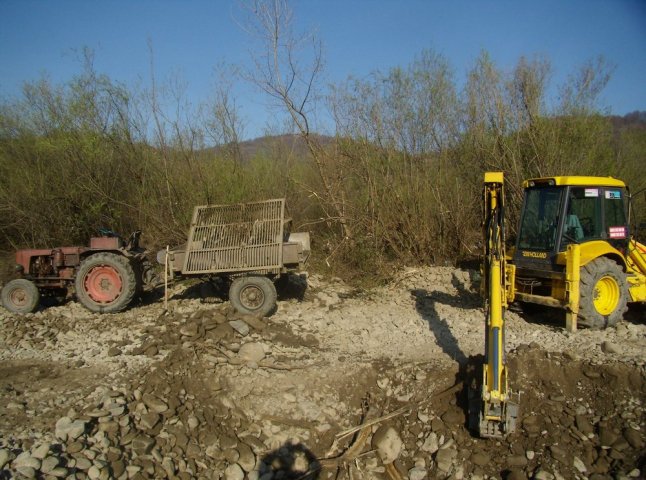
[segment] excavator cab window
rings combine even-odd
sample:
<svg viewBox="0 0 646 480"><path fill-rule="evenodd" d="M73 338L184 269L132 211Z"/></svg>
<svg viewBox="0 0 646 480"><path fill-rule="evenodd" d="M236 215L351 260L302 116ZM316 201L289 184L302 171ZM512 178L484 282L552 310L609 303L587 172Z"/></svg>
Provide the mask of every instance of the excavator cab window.
<svg viewBox="0 0 646 480"><path fill-rule="evenodd" d="M612 241L626 239L628 235L624 199L624 193L622 189L591 187L570 187L566 209L566 215L561 242L561 251L570 243L579 243L591 240L603 239Z"/></svg>
<svg viewBox="0 0 646 480"><path fill-rule="evenodd" d="M558 187L540 187L527 189L519 234L519 250L554 251L557 234L560 208L563 189Z"/></svg>
<svg viewBox="0 0 646 480"><path fill-rule="evenodd" d="M570 243L580 243L588 240L602 238L602 233L601 200L603 192L600 188L571 187L569 190L565 221L563 229L561 248Z"/></svg>

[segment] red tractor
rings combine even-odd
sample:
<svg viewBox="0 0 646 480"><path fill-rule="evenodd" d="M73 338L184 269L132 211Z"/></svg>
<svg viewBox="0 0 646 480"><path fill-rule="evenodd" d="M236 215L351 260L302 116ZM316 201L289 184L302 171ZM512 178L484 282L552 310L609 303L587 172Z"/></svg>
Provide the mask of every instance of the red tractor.
<svg viewBox="0 0 646 480"><path fill-rule="evenodd" d="M41 295L54 296L65 296L74 291L79 302L92 312L109 313L122 311L129 305L137 294L153 286L154 272L145 255L145 250L139 247L140 231L134 232L127 241L110 231L102 230L101 236L91 238L89 247L61 247L50 249L24 249L16 252L16 278L8 282L1 291L2 305L11 312L23 314L35 311L39 305Z"/></svg>

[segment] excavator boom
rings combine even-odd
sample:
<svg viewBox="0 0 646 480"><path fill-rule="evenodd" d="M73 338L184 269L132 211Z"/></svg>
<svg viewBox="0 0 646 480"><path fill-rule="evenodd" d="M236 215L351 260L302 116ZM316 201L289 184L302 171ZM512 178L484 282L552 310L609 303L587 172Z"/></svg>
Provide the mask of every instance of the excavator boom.
<svg viewBox="0 0 646 480"><path fill-rule="evenodd" d="M470 426L483 437L501 438L514 431L518 412L518 404L511 400L512 393L508 386L507 368L505 363L504 324L504 315L507 304L507 267L505 257L504 194L503 186L504 182L503 172L486 172L484 184L484 219L483 226L484 248L484 258L482 272L482 290L485 298L486 314L485 337L485 359L482 370L482 382L478 392L473 395L470 404Z"/></svg>

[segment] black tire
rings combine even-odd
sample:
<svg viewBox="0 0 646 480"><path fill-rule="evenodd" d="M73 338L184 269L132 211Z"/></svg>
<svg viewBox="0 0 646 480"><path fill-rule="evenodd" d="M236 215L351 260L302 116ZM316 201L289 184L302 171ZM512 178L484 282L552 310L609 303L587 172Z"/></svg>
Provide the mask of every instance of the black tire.
<svg viewBox="0 0 646 480"><path fill-rule="evenodd" d="M136 294L137 284L134 270L128 258L121 255L107 252L102 252L91 255L82 261L76 276L75 283L76 295L81 304L91 311L101 313L111 313L123 311L131 302Z"/></svg>
<svg viewBox="0 0 646 480"><path fill-rule="evenodd" d="M274 311L276 307L277 293L274 283L268 278L263 276L247 276L234 279L229 290L229 299L234 308L240 313L253 315L263 317L268 315Z"/></svg>
<svg viewBox="0 0 646 480"><path fill-rule="evenodd" d="M615 326L622 318L627 309L628 295L628 288L625 274L620 266L614 261L605 257L600 257L581 267L580 288L580 303L578 319L578 324L592 328L605 328L609 326Z"/></svg>
<svg viewBox="0 0 646 480"><path fill-rule="evenodd" d="M37 308L40 302L40 292L34 283L26 279L14 279L7 283L3 288L1 292L2 305L8 310L14 313L23 314L34 312Z"/></svg>

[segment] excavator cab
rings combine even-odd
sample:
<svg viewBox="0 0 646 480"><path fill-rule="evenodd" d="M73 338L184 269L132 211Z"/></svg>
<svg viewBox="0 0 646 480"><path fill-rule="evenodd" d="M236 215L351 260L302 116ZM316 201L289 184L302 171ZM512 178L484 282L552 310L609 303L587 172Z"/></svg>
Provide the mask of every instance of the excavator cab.
<svg viewBox="0 0 646 480"><path fill-rule="evenodd" d="M536 179L525 182L525 199L521 215L521 221L513 261L517 267L534 272L536 277L550 278L553 272L563 272L564 266L558 253L565 252L569 244L579 244L599 240L607 242L619 251L626 250L629 236L626 215L626 204L627 192L624 183L613 179L594 180L594 177L576 177L590 180L587 185L568 184L568 177L557 177L548 179Z"/></svg>
<svg viewBox="0 0 646 480"><path fill-rule="evenodd" d="M623 181L610 177L564 176L526 180L524 184L525 195L515 249L508 259L513 268L511 300L566 309L566 327L576 331L577 323L594 328L604 328L615 324L621 319L629 301L643 301L646 294L643 247L631 237L627 216L629 192Z"/></svg>

